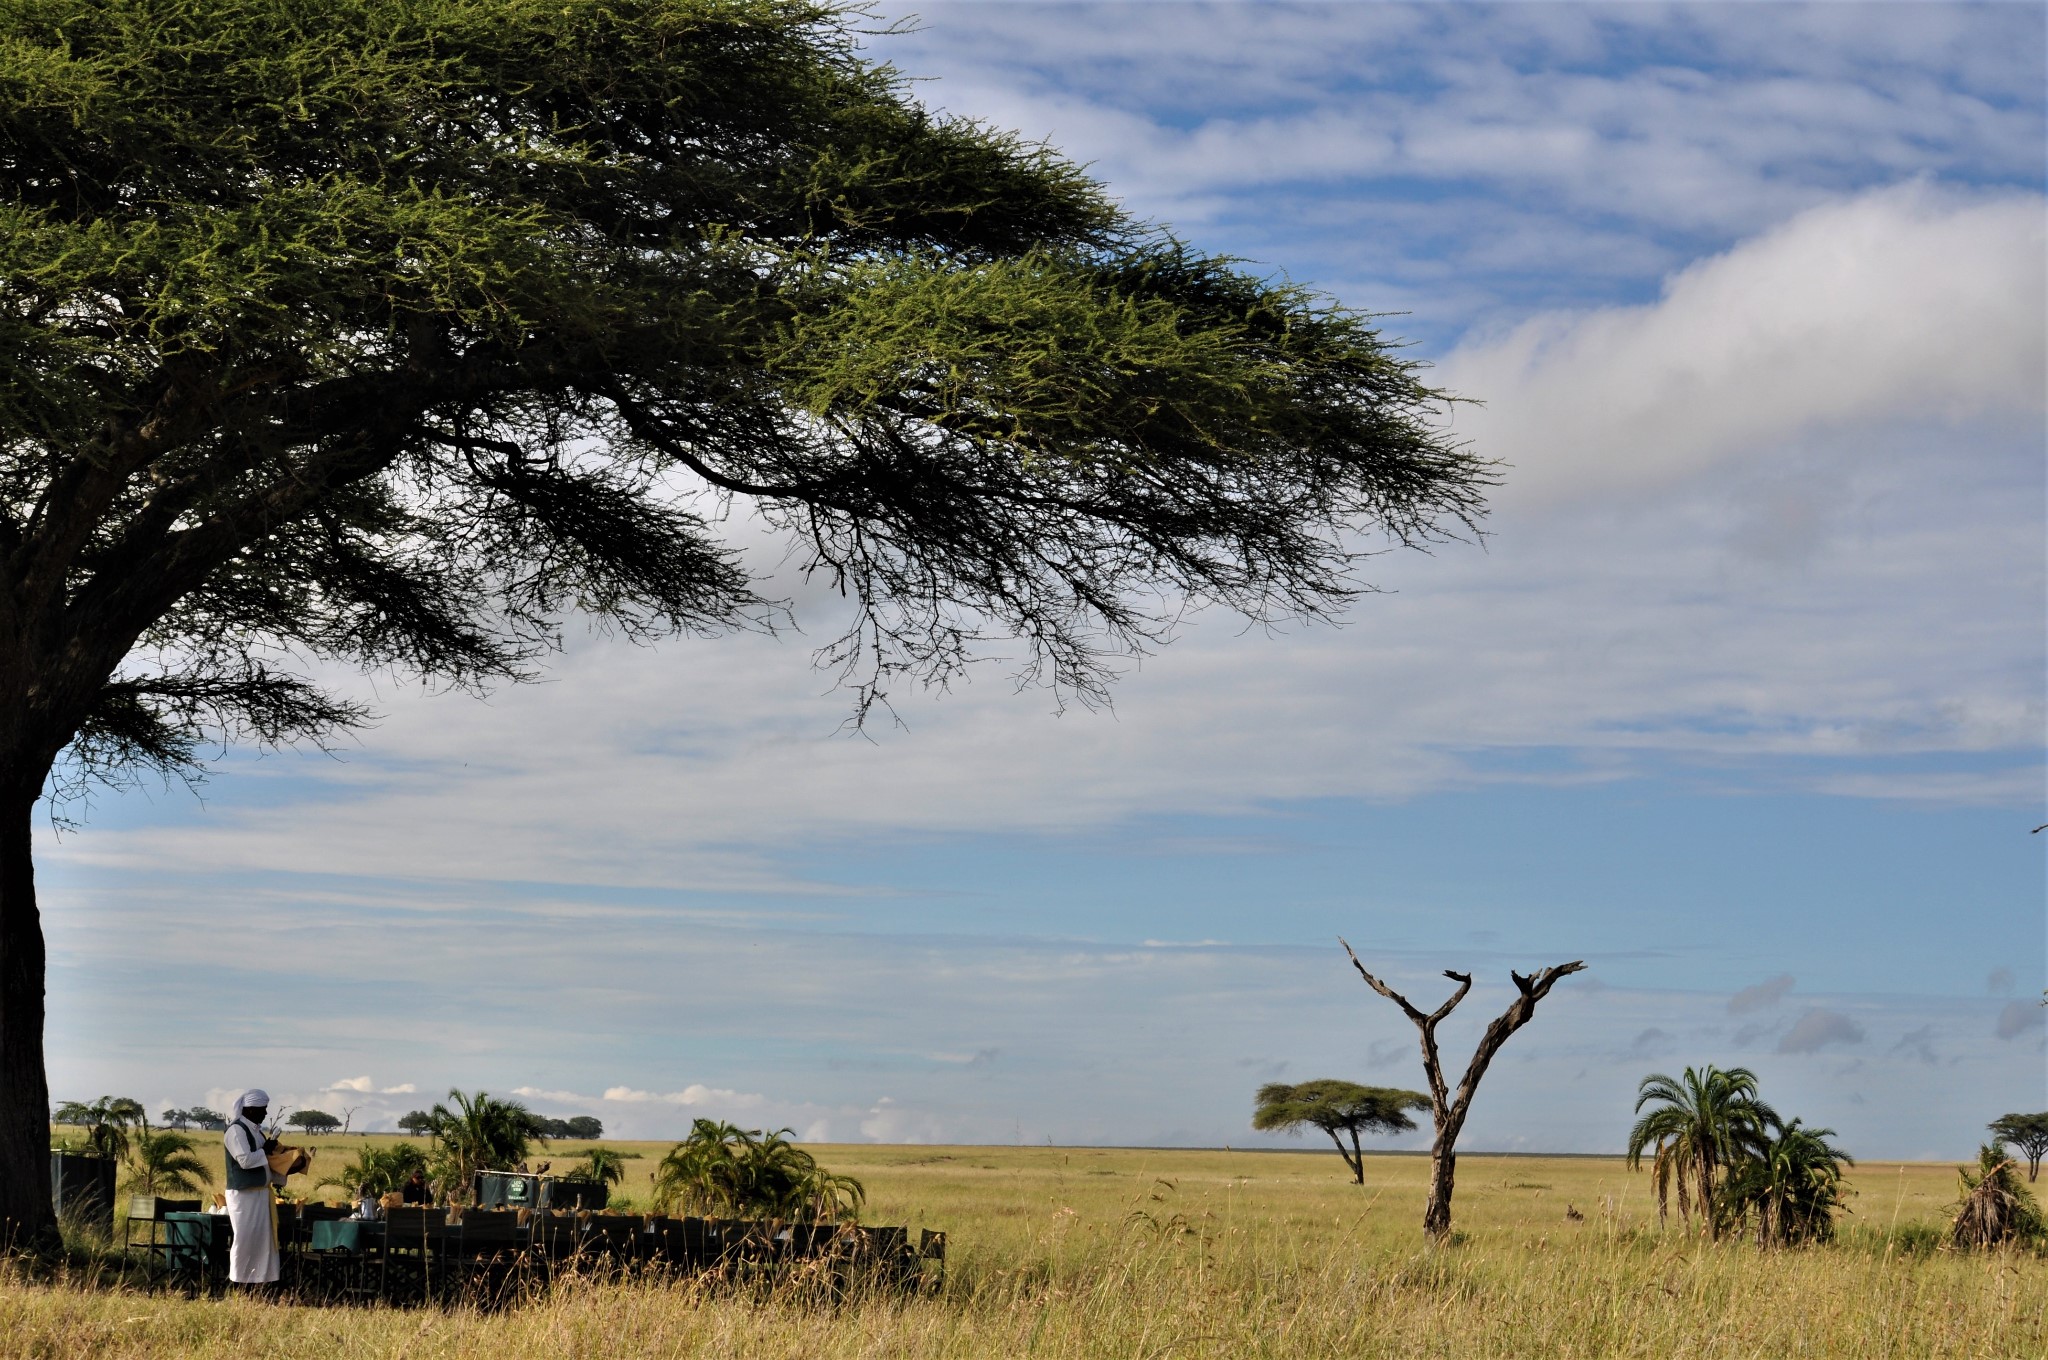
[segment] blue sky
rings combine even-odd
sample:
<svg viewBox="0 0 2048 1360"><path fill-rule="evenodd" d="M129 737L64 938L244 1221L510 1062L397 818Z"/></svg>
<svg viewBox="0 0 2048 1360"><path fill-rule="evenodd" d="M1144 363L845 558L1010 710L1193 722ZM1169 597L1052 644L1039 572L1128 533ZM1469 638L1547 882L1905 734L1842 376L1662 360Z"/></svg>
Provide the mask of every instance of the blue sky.
<svg viewBox="0 0 2048 1360"><path fill-rule="evenodd" d="M1254 1085L1323 1075L1420 1086L1412 1030L1347 970L1338 933L1422 1002L1443 994L1442 968L1474 968L1481 984L1445 1031L1456 1053L1508 996L1507 969L1586 958L1487 1078L1464 1146L1590 1152L1619 1146L1640 1075L1705 1062L1754 1066L1779 1108L1836 1128L1859 1156L1964 1157L1991 1116L2048 1105L2043 894L2044 549L2043 12L2038 6L938 5L874 46L935 106L1045 138L1091 167L1139 215L1375 312L1462 395L1458 432L1511 464L1483 544L1380 557L1344 626L1257 633L1210 614L1123 677L1112 712L1069 709L1011 683L999 650L969 686L900 702L903 726L855 738L806 641L745 637L644 649L579 637L546 682L480 702L346 677L385 717L343 756L232 754L200 799L164 790L98 799L81 829L41 844L52 949L50 1059L58 1098L129 1092L159 1108L253 1085L378 1126L455 1085L521 1092L548 1114L595 1113L622 1136L669 1137L703 1114L836 1139L1245 1144ZM773 544L748 546L812 639L832 636L833 601L776 578Z"/></svg>

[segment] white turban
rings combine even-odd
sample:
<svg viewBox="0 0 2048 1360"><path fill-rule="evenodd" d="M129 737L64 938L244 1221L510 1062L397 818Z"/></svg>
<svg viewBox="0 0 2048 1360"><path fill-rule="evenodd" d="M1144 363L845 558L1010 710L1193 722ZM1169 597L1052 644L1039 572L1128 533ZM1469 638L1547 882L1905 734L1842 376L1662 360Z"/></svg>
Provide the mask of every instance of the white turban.
<svg viewBox="0 0 2048 1360"><path fill-rule="evenodd" d="M247 1108L268 1108L271 1099L264 1090L251 1088L236 1098L231 1107L230 1122L242 1119Z"/></svg>

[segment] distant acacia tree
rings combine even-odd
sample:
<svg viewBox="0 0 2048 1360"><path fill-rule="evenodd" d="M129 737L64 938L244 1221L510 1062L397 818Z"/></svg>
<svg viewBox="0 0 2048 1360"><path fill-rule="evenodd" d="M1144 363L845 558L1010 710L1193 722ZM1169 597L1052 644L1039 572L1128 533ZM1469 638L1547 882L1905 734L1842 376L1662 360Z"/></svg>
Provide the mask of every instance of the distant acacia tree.
<svg viewBox="0 0 2048 1360"><path fill-rule="evenodd" d="M1425 1014L1367 970L1347 942L1339 939L1357 972L1372 989L1396 1004L1418 1029L1433 1121L1430 1182L1424 1222L1425 1232L1439 1242L1450 1235L1456 1164L1455 1144L1470 1111L1479 1084L1491 1062L1508 1038L1532 1019L1536 1006L1561 978L1585 969L1583 960L1557 965L1528 976L1509 971L1519 995L1484 1031L1453 1097L1443 1075L1435 1029L1470 992L1472 975L1448 970L1443 975L1459 984L1454 994L1432 1012Z"/></svg>
<svg viewBox="0 0 2048 1360"><path fill-rule="evenodd" d="M1257 1088L1252 1126L1258 1130L1297 1132L1306 1127L1318 1128L1331 1137L1358 1185L1364 1184L1361 1133L1388 1133L1414 1130L1416 1126L1407 1111L1430 1109L1430 1098L1416 1091L1366 1086L1338 1079L1320 1079L1297 1084L1271 1083Z"/></svg>
<svg viewBox="0 0 2048 1360"><path fill-rule="evenodd" d="M285 1123L310 1134L328 1133L343 1127L343 1120L329 1113L312 1109L301 1109L289 1115Z"/></svg>
<svg viewBox="0 0 2048 1360"><path fill-rule="evenodd" d="M1627 1156L1630 1169L1638 1168L1643 1152L1654 1149L1652 1167L1661 1222L1674 1195L1681 1216L1689 1223L1696 1209L1709 1236L1718 1237L1728 1221L1719 1197L1724 1179L1737 1165L1762 1155L1769 1143L1770 1129L1779 1123L1776 1113L1760 1100L1755 1073L1743 1068L1725 1070L1709 1065L1703 1069L1686 1068L1681 1079L1654 1073L1640 1081L1636 1109L1640 1116L1629 1134Z"/></svg>
<svg viewBox="0 0 2048 1360"><path fill-rule="evenodd" d="M2012 1145L2024 1155L2028 1164L2028 1181L2036 1181L2043 1156L2048 1154L2048 1112L2027 1114L2011 1113L2002 1116L1988 1126L1996 1141Z"/></svg>
<svg viewBox="0 0 2048 1360"><path fill-rule="evenodd" d="M311 11L300 0L40 0L0 7L0 952L0 1238L56 1244L45 1169L44 950L33 872L34 805L90 780L193 776L211 742L325 740L369 715L300 675L314 663L397 669L472 690L533 675L577 610L638 639L758 626L775 616L740 562L740 532L774 535L849 604L843 633L820 656L852 684L862 714L897 682L954 678L990 639L1018 638L1024 672L1093 699L1124 657L1167 640L1189 605L1220 604L1259 620L1327 616L1363 590L1356 566L1383 542L1426 543L1474 524L1495 471L1446 433L1439 394L1364 315L1200 253L1128 216L1086 174L1042 146L919 106L898 76L864 57L864 10L799 0L348 0Z"/></svg>
<svg viewBox="0 0 2048 1360"><path fill-rule="evenodd" d="M402 1131L419 1136L426 1136L433 1132L434 1120L432 1115L424 1111L411 1111L399 1118L396 1122L397 1127Z"/></svg>

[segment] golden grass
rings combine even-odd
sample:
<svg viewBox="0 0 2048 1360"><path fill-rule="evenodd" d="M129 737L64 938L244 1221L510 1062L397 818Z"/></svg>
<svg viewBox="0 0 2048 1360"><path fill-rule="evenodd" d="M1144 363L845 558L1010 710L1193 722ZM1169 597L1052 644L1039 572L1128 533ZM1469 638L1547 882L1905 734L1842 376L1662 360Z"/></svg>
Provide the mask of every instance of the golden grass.
<svg viewBox="0 0 2048 1360"><path fill-rule="evenodd" d="M365 1311L181 1300L130 1292L13 1284L0 1289L0 1352L54 1357L192 1357L244 1353L374 1356L1066 1357L1407 1356L2024 1356L2048 1355L2048 1262L2031 1255L1968 1256L1900 1250L1904 1227L1939 1223L1957 1184L1951 1166L1866 1164L1857 1168L1855 1213L1833 1248L1766 1254L1743 1242L1713 1246L1657 1225L1645 1178L1612 1159L1492 1157L1461 1160L1457 1245L1432 1251L1419 1234L1426 1164L1420 1157L1374 1157L1364 1189L1347 1184L1334 1154L853 1146L816 1149L825 1165L868 1182L871 1222L947 1228L952 1245L948 1284L936 1298L870 1298L832 1311L791 1300L749 1301L686 1289L582 1285L506 1314ZM639 1195L662 1145L609 1143L645 1152L627 1189Z"/></svg>

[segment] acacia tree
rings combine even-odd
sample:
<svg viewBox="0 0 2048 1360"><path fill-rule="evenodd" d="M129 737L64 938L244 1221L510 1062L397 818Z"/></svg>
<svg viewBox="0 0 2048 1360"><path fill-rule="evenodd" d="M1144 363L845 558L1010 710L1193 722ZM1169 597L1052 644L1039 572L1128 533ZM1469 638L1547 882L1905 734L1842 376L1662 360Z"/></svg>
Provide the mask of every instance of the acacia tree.
<svg viewBox="0 0 2048 1360"><path fill-rule="evenodd" d="M1298 1132L1305 1127L1319 1128L1331 1138L1354 1177L1354 1184L1363 1185L1362 1132L1387 1133L1413 1130L1416 1126L1406 1111L1431 1108L1429 1098L1415 1091L1365 1086L1337 1079L1319 1079L1297 1084L1271 1083L1258 1087L1252 1124L1255 1129Z"/></svg>
<svg viewBox="0 0 2048 1360"><path fill-rule="evenodd" d="M1469 993L1472 975L1448 970L1443 975L1459 984L1454 994L1434 1011L1425 1014L1367 970L1346 941L1339 940L1364 982L1397 1005L1418 1029L1433 1121L1430 1183L1424 1221L1425 1234L1442 1242L1451 1232L1451 1205L1455 1182L1455 1145L1485 1070L1509 1037L1533 1018L1535 1008L1560 978L1585 969L1582 960L1554 966L1527 977L1509 970L1519 995L1484 1031L1453 1097L1443 1075L1435 1029Z"/></svg>
<svg viewBox="0 0 2048 1360"><path fill-rule="evenodd" d="M896 75L861 56L858 14L803 0L332 0L313 18L300 0L18 0L0 12L0 1229L54 1240L42 1170L44 948L29 841L35 803L101 779L191 775L211 742L327 740L368 715L303 678L313 660L395 669L471 690L531 675L577 611L633 639L774 623L727 534L734 522L778 537L848 600L851 624L820 660L843 671L861 716L899 680L946 681L992 636L1022 639L1024 672L1092 699L1119 657L1164 640L1186 607L1216 602L1258 618L1324 616L1356 594L1359 554L1470 527L1493 470L1442 433L1437 395L1364 317L1201 254L1124 216L1096 184L1048 149L919 107Z"/></svg>
<svg viewBox="0 0 2048 1360"><path fill-rule="evenodd" d="M2028 1164L2028 1181L2036 1181L2043 1156L2048 1154L2048 1111L2033 1114L2009 1113L2000 1117L1988 1126L1994 1137L1994 1141L2012 1145L2024 1155Z"/></svg>
<svg viewBox="0 0 2048 1360"><path fill-rule="evenodd" d="M321 1110L302 1109L292 1113L286 1120L286 1124L309 1134L327 1133L342 1128L344 1120Z"/></svg>

